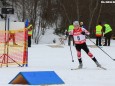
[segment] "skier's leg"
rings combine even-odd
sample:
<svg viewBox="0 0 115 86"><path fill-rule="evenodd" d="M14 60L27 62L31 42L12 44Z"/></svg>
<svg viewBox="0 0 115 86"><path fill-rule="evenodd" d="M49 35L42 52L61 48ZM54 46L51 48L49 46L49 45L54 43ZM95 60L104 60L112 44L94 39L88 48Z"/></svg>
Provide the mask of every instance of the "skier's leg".
<svg viewBox="0 0 115 86"><path fill-rule="evenodd" d="M87 43L85 43L82 48L88 55L95 63L97 66L97 67L101 66L94 56L93 55L89 50L86 44Z"/></svg>
<svg viewBox="0 0 115 86"><path fill-rule="evenodd" d="M83 64L82 65L81 53L81 46L76 44L75 46L77 51L77 55L79 63L79 64L78 68L82 68Z"/></svg>
<svg viewBox="0 0 115 86"><path fill-rule="evenodd" d="M97 66L97 67L101 67L101 66L95 57L92 58L92 59L95 63Z"/></svg>
<svg viewBox="0 0 115 86"><path fill-rule="evenodd" d="M79 63L79 64L78 68L82 68L83 66L81 56L81 51L77 51L77 55Z"/></svg>

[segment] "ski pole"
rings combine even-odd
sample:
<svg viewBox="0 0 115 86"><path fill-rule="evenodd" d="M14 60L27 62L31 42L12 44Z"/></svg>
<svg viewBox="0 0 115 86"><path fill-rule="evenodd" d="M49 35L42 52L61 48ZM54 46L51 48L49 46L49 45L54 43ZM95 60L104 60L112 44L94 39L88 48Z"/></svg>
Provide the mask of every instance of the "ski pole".
<svg viewBox="0 0 115 86"><path fill-rule="evenodd" d="M70 49L72 60L72 62L74 62L72 52L71 46L70 44Z"/></svg>
<svg viewBox="0 0 115 86"><path fill-rule="evenodd" d="M109 57L114 61L115 61L115 59L114 59L102 49L98 46L91 40L89 36L86 36L88 39L100 49Z"/></svg>

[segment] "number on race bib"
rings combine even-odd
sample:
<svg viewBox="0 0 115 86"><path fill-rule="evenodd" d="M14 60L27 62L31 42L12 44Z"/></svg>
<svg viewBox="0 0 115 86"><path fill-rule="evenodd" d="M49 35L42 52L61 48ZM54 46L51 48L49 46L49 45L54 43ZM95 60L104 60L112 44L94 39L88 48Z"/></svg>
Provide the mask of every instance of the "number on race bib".
<svg viewBox="0 0 115 86"><path fill-rule="evenodd" d="M80 38L81 37L77 36L77 39L80 40Z"/></svg>

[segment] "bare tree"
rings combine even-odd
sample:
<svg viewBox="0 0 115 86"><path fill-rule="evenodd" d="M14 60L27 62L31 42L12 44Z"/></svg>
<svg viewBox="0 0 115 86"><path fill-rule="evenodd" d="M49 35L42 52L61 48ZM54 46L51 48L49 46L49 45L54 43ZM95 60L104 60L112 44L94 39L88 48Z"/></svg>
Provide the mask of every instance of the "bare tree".
<svg viewBox="0 0 115 86"><path fill-rule="evenodd" d="M94 14L97 8L98 8L99 0L96 0L96 2L95 7L94 4L92 3L95 3L94 0L91 0L89 8L90 12L90 18L88 19L90 19L88 28L90 31L91 33L91 25L93 20ZM93 9L93 5L94 7Z"/></svg>
<svg viewBox="0 0 115 86"><path fill-rule="evenodd" d="M98 24L99 20L101 15L102 9L103 4L101 4L99 10L98 16L96 24Z"/></svg>
<svg viewBox="0 0 115 86"><path fill-rule="evenodd" d="M29 19L32 23L34 27L35 28L33 32L37 34L38 33L41 31L37 29L41 29L43 33L44 31L45 33L46 28L52 27L52 26L56 25L55 27L57 31L61 33L64 32L65 29L67 29L69 24L73 24L71 23L76 20L83 21L86 26L92 34L93 36L92 30L93 32L92 28L95 28L95 26L100 20L110 22L111 25L112 23L112 27L115 27L114 22L115 18L114 16L115 14L114 9L115 5L113 4L108 4L110 5L105 4L101 4L100 0L66 0L10 0L8 1L13 1L13 6L14 6L16 10L14 11L16 12L18 17L20 21L25 21L25 19ZM36 39L36 34L35 37ZM38 39L38 34L37 37ZM35 27L36 25L37 27ZM105 15L106 14L108 15Z"/></svg>
<svg viewBox="0 0 115 86"><path fill-rule="evenodd" d="M77 8L77 14L78 22L80 20L80 16L79 11L80 10L79 7L79 0L75 0Z"/></svg>

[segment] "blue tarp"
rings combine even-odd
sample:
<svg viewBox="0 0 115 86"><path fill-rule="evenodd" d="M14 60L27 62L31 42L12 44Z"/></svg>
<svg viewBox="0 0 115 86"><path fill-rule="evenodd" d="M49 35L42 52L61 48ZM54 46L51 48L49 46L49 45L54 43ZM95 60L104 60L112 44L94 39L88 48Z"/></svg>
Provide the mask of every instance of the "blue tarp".
<svg viewBox="0 0 115 86"><path fill-rule="evenodd" d="M21 74L23 77L27 82L27 84L32 85L43 85L47 84L45 85L54 84L64 84L63 80L53 71L36 71L32 72L21 72L9 83L12 84L13 80L15 80L18 76L19 75Z"/></svg>

